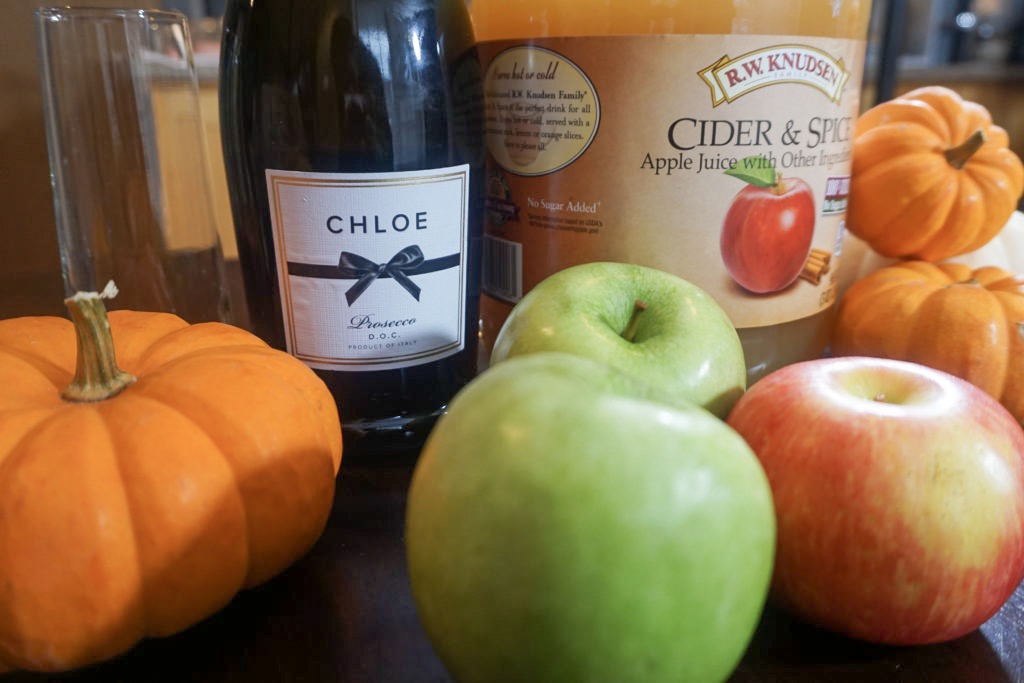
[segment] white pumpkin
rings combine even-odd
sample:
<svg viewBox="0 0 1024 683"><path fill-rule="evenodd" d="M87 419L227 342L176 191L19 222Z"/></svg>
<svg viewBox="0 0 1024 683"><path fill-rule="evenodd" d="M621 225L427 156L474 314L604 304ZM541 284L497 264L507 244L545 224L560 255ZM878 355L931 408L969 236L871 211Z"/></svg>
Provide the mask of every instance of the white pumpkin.
<svg viewBox="0 0 1024 683"><path fill-rule="evenodd" d="M965 264L975 268L986 266L995 266L1014 273L1024 273L1024 213L1015 210L999 234L984 246L974 251L947 260ZM841 297L848 287L856 281L885 266L893 264L898 260L882 256L875 252L862 240L848 232L844 236L841 252L838 257L837 282L837 296Z"/></svg>

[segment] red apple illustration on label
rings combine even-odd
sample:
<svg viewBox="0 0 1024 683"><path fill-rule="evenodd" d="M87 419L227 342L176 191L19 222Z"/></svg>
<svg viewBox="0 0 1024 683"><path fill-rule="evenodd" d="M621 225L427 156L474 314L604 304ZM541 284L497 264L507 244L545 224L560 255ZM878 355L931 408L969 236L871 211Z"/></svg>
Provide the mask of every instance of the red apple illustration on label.
<svg viewBox="0 0 1024 683"><path fill-rule="evenodd" d="M742 159L737 166L725 173L748 183L735 197L723 221L720 244L723 261L731 277L743 288L754 293L766 293L778 291L788 286L798 278L810 253L815 221L815 209L812 191L806 182L798 178L783 178L768 159L757 156Z"/></svg>

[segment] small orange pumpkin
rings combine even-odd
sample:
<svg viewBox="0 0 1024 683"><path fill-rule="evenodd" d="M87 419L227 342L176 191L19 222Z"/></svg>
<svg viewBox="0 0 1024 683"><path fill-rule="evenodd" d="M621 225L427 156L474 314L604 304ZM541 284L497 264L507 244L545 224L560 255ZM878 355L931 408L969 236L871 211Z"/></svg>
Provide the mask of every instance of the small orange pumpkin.
<svg viewBox="0 0 1024 683"><path fill-rule="evenodd" d="M341 431L336 407L324 384L304 364L240 329L219 323L189 324L172 314L114 311L107 317L99 294L69 298L73 322L57 317L24 317L0 321L0 666L41 671L64 670L107 659L132 647L142 637L174 634L220 609L241 589L267 580L305 553L322 532L331 507L341 455Z"/></svg>
<svg viewBox="0 0 1024 683"><path fill-rule="evenodd" d="M922 87L880 104L862 114L855 127L847 228L879 253L889 257L907 257L936 262L976 250L993 238L1008 220L1024 190L1024 165L1008 147L1007 131L993 124L989 112L979 104L963 100L956 92L940 86Z"/></svg>
<svg viewBox="0 0 1024 683"><path fill-rule="evenodd" d="M909 261L883 268L854 283L841 300L832 347L834 355L865 355L917 362L958 376L976 385L1001 402L1019 421L1024 422L1024 277L995 267L972 268L958 263L934 264L922 261Z"/></svg>

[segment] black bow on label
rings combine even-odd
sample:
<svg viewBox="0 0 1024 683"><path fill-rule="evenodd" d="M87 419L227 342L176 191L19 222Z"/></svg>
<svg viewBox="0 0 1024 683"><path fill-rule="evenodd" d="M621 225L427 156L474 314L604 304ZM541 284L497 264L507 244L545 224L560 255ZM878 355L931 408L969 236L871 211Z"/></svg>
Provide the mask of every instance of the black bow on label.
<svg viewBox="0 0 1024 683"><path fill-rule="evenodd" d="M458 267L462 256L458 252L425 261L420 247L413 245L401 250L385 264L378 264L366 258L350 252L342 252L338 264L316 264L287 261L287 271L290 276L307 278L340 279L357 280L345 293L349 306L378 278L392 278L411 294L419 302L421 289L409 277L432 273Z"/></svg>
<svg viewBox="0 0 1024 683"><path fill-rule="evenodd" d="M397 253L385 264L379 264L351 252L342 252L340 256L339 269L341 277L358 280L346 292L345 296L350 307L366 289L379 277L389 277L393 279L414 297L418 302L420 295L420 289L409 277L424 263L424 256L419 246L413 245L403 249Z"/></svg>

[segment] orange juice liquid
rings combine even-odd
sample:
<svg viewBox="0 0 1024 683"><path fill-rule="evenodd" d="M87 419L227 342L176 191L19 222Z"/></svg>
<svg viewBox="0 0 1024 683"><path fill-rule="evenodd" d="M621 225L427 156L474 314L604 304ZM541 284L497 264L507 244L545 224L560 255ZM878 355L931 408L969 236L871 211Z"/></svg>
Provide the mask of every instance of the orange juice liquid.
<svg viewBox="0 0 1024 683"><path fill-rule="evenodd" d="M486 250L501 264L503 284L495 284L485 265L482 325L484 346L491 344L513 304L545 275L578 262L609 260L634 262L672 272L708 290L731 316L743 341L750 383L782 365L818 356L827 348L835 289L833 279L841 251L845 205L844 182L848 182L850 133L859 102L864 47L870 15L870 0L471 0L471 12L485 70L490 172ZM744 184L737 174L747 164L762 180L770 171L805 182L812 190L816 221L812 239L794 247L747 242L748 261L771 260L776 251L797 250L790 260L823 255L827 264L818 281L790 272L768 291L744 289L749 280L722 264L735 246L724 237L728 204ZM518 283L507 274L522 273Z"/></svg>

